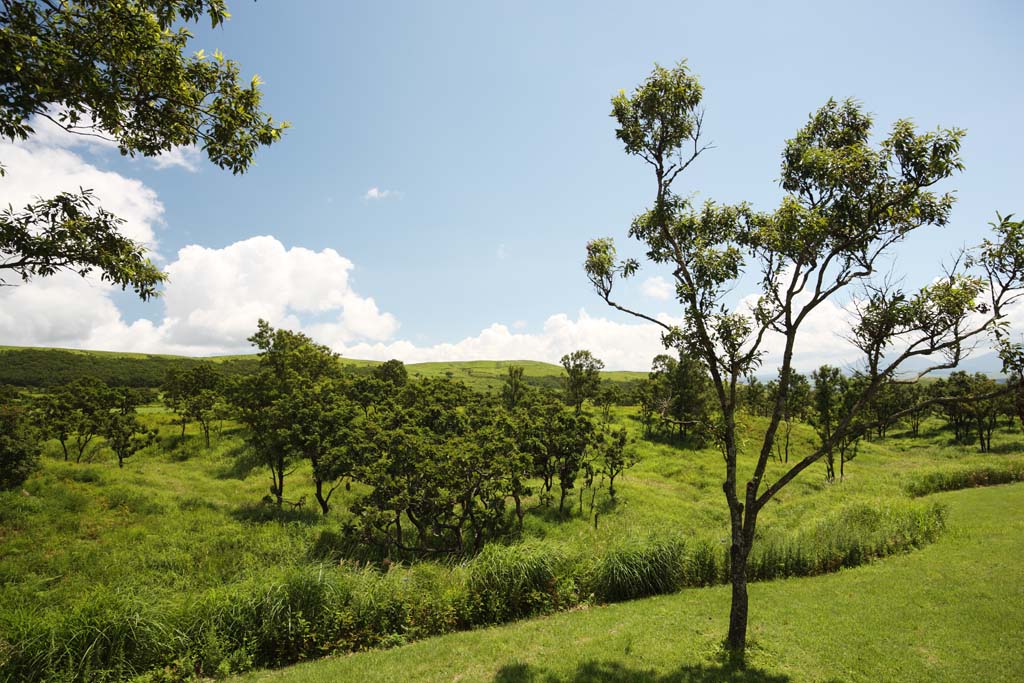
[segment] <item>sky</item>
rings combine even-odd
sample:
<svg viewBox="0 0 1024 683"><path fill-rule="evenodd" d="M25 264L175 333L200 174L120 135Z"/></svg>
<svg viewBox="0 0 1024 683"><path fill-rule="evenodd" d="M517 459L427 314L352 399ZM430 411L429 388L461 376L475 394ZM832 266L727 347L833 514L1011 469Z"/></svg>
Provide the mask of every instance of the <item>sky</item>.
<svg viewBox="0 0 1024 683"><path fill-rule="evenodd" d="M265 111L292 124L279 144L261 150L248 174L235 176L210 164L197 149L180 149L156 159L121 158L112 147L43 126L27 143L0 142L0 160L9 172L0 182L0 207L83 187L94 189L104 207L126 218L125 232L147 243L171 279L160 299L146 303L97 282L66 274L0 290L0 344L210 355L245 352L258 318L304 332L348 357L405 360L533 359L553 362L579 347L589 349L611 369L646 370L661 347L657 328L609 309L592 290L582 269L586 241L615 236L621 255L643 255L626 236L631 219L650 205L655 181L642 161L624 154L609 116L611 95L641 83L656 62L668 66L685 59L705 87L705 129L714 146L678 179L678 192L771 210L783 195L777 183L782 146L828 98L855 97L874 115L880 138L898 118L911 118L924 130L953 126L968 130L962 151L967 170L943 186L959 197L950 226L922 231L902 245L887 267L910 287L929 281L959 248L981 241L997 211L1024 213L1024 150L1022 81L1024 5L1016 2L518 3L230 1L230 21L217 30L195 25L191 50L221 50L263 81ZM797 367L807 370L823 362L846 365L855 359L837 324L850 304L848 297L821 309L801 336ZM620 291L623 301L668 321L681 315L663 270L646 267ZM733 295L736 302L753 293L753 283L741 281Z"/></svg>

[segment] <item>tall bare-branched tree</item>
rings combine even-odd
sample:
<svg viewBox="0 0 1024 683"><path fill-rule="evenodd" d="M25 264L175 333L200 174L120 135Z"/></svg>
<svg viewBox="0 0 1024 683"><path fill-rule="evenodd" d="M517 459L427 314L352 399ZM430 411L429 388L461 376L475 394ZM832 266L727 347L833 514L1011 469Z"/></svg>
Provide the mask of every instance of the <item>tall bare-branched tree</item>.
<svg viewBox="0 0 1024 683"><path fill-rule="evenodd" d="M963 168L959 149L964 132L956 128L920 133L909 120L898 120L880 144L871 143L872 119L856 101L828 101L784 146L781 169L782 203L775 211L761 213L744 204L730 206L708 201L701 205L672 191L674 180L708 148L702 137L701 85L684 63L670 69L658 67L633 93L614 96L612 114L627 152L644 160L654 171L654 205L635 219L628 234L645 245L647 260L670 268L684 321L678 327L618 303L612 296L616 280L634 275L641 265L635 260L618 261L613 239L596 239L587 244L586 273L607 304L664 328L664 345L700 356L710 372L719 410L716 432L724 458L724 492L729 511L731 538L729 560L732 597L727 647L738 656L745 651L748 614L747 567L759 513L778 492L847 437L871 400L908 360L934 359L919 375L956 365L970 344L990 333L1005 341L1005 308L1020 296L1024 271L1024 224L999 216L992 236L938 279L914 292L891 290L864 301L852 332L864 354L864 379L855 398L836 415L829 435L811 453L768 474L776 433L784 416L801 326L825 302L874 280L880 261L917 229L947 224L954 197L934 187ZM737 432L738 384L760 365L770 335L782 340L781 369L767 427L749 462L740 463L740 443ZM731 309L724 300L742 274L757 273L761 293L751 309Z"/></svg>

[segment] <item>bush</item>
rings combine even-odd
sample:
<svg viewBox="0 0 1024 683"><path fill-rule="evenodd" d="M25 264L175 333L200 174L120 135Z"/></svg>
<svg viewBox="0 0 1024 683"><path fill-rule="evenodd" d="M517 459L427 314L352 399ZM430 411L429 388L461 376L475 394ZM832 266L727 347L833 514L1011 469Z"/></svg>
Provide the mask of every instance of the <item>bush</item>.
<svg viewBox="0 0 1024 683"><path fill-rule="evenodd" d="M787 536L766 532L755 544L749 562L749 576L751 580L767 580L791 576L808 576L836 571L841 568L857 566L871 560L932 542L945 527L945 506L933 502L925 504L899 500L875 501L848 505Z"/></svg>

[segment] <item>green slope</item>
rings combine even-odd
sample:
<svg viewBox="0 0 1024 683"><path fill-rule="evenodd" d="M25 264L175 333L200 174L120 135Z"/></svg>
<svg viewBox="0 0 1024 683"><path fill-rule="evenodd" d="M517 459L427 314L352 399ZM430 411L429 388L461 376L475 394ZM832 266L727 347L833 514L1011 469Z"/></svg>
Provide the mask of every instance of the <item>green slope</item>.
<svg viewBox="0 0 1024 683"><path fill-rule="evenodd" d="M1020 646L1024 621L1024 484L938 494L950 507L951 531L928 548L867 566L820 577L751 585L751 656L747 671L723 666L718 645L726 629L729 594L726 587L687 590L674 595L558 615L500 627L444 636L385 651L374 651L246 676L238 681L276 683L476 681L499 683L673 683L727 681L771 682L984 681L991 683L1019 681L1024 670L1024 650Z"/></svg>
<svg viewBox="0 0 1024 683"><path fill-rule="evenodd" d="M249 371L256 359L256 355L233 355L202 358L155 354L0 346L0 382L22 386L49 386L66 383L84 375L98 376L109 383L136 386L159 386L168 368L194 365L203 362L217 363L232 373ZM525 361L482 361L418 363L406 365L412 377L435 378L447 377L463 381L472 388L482 391L493 390L501 385L511 364L523 366L527 383L558 388L563 371L561 366L542 362ZM602 377L610 381L626 383L646 378L646 373L622 371L602 372ZM343 358L342 364L357 371L378 365L378 361Z"/></svg>

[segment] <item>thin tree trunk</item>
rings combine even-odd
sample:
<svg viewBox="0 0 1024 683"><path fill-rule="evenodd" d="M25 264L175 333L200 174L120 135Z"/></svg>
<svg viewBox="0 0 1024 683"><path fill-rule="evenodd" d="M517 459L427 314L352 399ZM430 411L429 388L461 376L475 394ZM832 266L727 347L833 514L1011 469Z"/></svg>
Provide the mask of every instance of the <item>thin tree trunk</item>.
<svg viewBox="0 0 1024 683"><path fill-rule="evenodd" d="M323 484L322 480L319 478L315 478L315 497L321 508L323 515L327 515L329 511L329 506L328 499L324 497L322 492Z"/></svg>
<svg viewBox="0 0 1024 683"><path fill-rule="evenodd" d="M748 618L747 561L749 550L749 546L739 531L740 539L735 539L730 551L730 577L732 589L732 598L730 612L730 621L727 639L727 648L736 656L742 657L745 652L747 624Z"/></svg>

